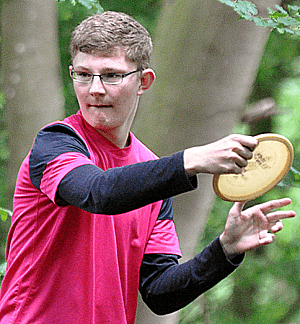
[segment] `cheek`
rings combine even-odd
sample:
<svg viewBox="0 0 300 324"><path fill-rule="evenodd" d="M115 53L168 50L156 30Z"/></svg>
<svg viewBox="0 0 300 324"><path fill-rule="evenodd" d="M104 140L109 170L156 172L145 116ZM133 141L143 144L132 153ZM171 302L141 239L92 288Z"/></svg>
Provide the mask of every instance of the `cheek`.
<svg viewBox="0 0 300 324"><path fill-rule="evenodd" d="M84 99L86 96L86 91L82 91L84 90L79 87L74 87L74 89L77 99L79 103L83 101L84 101Z"/></svg>
<svg viewBox="0 0 300 324"><path fill-rule="evenodd" d="M138 97L138 93L136 88L132 88L128 89L124 89L119 93L118 97L121 103L123 102L132 103L136 102L136 101Z"/></svg>

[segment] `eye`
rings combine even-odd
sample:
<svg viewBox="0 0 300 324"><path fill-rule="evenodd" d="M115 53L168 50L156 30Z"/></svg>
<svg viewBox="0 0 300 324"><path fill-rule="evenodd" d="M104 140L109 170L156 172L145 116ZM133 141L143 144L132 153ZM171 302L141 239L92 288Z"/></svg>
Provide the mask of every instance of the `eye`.
<svg viewBox="0 0 300 324"><path fill-rule="evenodd" d="M113 79L117 78L117 79L123 76L119 73L108 73L102 76L105 77L109 79Z"/></svg>
<svg viewBox="0 0 300 324"><path fill-rule="evenodd" d="M77 77L84 78L88 78L92 76L92 74L85 72L78 72L76 71L75 73Z"/></svg>
<svg viewBox="0 0 300 324"><path fill-rule="evenodd" d="M89 83L91 82L93 78L93 74L87 72L81 71L72 71L73 79L76 81L85 83Z"/></svg>
<svg viewBox="0 0 300 324"><path fill-rule="evenodd" d="M102 75L102 81L106 84L120 84L122 81L123 75L120 73L107 73Z"/></svg>

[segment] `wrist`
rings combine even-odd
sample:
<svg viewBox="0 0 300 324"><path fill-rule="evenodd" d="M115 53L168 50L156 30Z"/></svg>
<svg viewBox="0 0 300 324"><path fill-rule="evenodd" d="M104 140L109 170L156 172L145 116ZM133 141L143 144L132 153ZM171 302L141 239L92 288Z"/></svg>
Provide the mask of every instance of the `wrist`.
<svg viewBox="0 0 300 324"><path fill-rule="evenodd" d="M202 155L204 155L199 152L200 147L194 147L184 150L183 158L184 166L186 172L189 177L195 176L197 174L205 171L203 167L201 167L201 159Z"/></svg>
<svg viewBox="0 0 300 324"><path fill-rule="evenodd" d="M222 233L219 238L220 244L226 257L229 261L231 261L239 255L242 253L236 251L233 246L233 245L228 242L227 241L225 237L224 238L225 234L223 233Z"/></svg>
<svg viewBox="0 0 300 324"><path fill-rule="evenodd" d="M196 175L196 172L194 167L192 157L191 159L191 154L192 148L190 148L185 150L184 151L183 158L184 164L184 168L188 176L191 176L189 177Z"/></svg>

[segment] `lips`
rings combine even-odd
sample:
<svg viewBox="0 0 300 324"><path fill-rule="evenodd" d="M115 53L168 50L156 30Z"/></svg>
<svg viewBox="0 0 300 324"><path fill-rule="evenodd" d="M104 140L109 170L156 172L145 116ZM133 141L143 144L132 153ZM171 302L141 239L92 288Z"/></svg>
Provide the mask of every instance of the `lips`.
<svg viewBox="0 0 300 324"><path fill-rule="evenodd" d="M98 108L112 108L112 105L97 104L90 104L87 106L91 107Z"/></svg>

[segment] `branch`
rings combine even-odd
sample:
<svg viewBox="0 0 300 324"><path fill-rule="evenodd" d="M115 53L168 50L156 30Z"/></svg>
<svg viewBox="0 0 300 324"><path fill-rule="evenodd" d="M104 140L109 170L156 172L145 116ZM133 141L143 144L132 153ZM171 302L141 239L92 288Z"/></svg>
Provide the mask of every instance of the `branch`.
<svg viewBox="0 0 300 324"><path fill-rule="evenodd" d="M258 15L258 11L256 5L251 2L242 0L218 0L221 2L233 8L239 15L239 19L243 19L253 21L257 26L262 27L269 28L277 30L280 34L286 33L300 35L300 7L297 6L287 5L287 9L285 10L280 6L276 4L276 11L268 8L269 13L267 18L262 17Z"/></svg>

